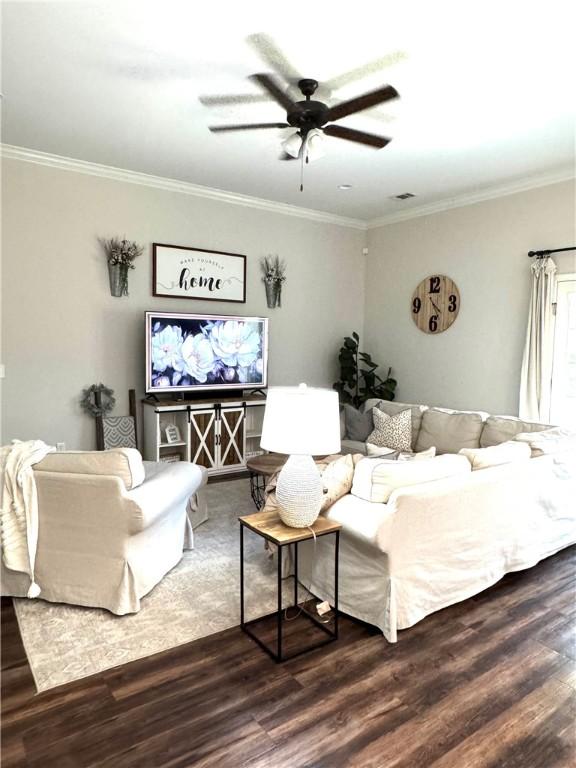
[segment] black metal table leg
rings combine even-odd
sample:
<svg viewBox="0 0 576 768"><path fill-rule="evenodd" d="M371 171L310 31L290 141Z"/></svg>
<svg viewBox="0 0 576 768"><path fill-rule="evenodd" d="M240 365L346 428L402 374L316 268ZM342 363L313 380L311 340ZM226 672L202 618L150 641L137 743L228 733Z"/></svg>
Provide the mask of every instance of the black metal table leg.
<svg viewBox="0 0 576 768"><path fill-rule="evenodd" d="M294 545L294 607L298 607L298 542L295 542Z"/></svg>
<svg viewBox="0 0 576 768"><path fill-rule="evenodd" d="M277 560L277 580L278 598L277 621L277 661L282 661L282 583L282 562L283 548L278 545Z"/></svg>
<svg viewBox="0 0 576 768"><path fill-rule="evenodd" d="M241 597L240 618L240 624L243 629L245 622L244 601L244 526L240 523L240 593Z"/></svg>
<svg viewBox="0 0 576 768"><path fill-rule="evenodd" d="M334 636L336 640L338 637L338 620L339 614L338 605L339 573L339 544L340 532L339 530L335 532L336 539L335 542L335 561L334 584Z"/></svg>
<svg viewBox="0 0 576 768"><path fill-rule="evenodd" d="M285 546L291 547L291 543L287 542L283 544L273 541L277 547L277 610L273 613L246 622L245 598L244 525L241 520L240 525L240 622L242 630L250 637L269 655L277 662L281 662L320 647L338 638L339 592L338 588L339 570L339 530L329 532L336 535L334 554L334 622L332 630L317 616L302 605L299 612L310 619L328 638L300 650L284 655L283 625L284 624L282 583L283 551ZM274 643L270 646L262 640L252 631L252 627L262 620L271 619L275 617L277 626L277 640L275 650ZM294 607L298 608L298 574L299 560L298 542L292 542L294 546Z"/></svg>

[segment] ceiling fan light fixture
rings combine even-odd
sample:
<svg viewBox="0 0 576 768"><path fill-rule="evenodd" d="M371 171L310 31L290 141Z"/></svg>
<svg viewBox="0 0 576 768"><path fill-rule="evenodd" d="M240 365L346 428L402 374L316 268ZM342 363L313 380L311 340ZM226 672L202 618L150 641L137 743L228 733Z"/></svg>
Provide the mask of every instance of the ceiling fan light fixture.
<svg viewBox="0 0 576 768"><path fill-rule="evenodd" d="M325 148L324 135L322 131L318 129L311 129L307 135L305 145L306 160L313 161L325 155Z"/></svg>
<svg viewBox="0 0 576 768"><path fill-rule="evenodd" d="M302 145L302 139L298 132L296 132L290 136L287 140L283 142L282 146L285 152L292 157L298 158Z"/></svg>

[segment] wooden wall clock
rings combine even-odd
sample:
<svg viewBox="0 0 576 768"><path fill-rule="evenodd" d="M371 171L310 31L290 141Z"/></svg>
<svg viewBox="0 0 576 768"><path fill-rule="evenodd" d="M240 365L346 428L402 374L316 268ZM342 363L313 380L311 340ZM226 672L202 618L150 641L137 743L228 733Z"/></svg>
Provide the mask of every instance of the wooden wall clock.
<svg viewBox="0 0 576 768"><path fill-rule="evenodd" d="M441 333L451 326L458 314L460 307L460 297L458 289L454 281L444 275L431 275L420 282L413 294L411 304L411 312L414 322L421 331L432 334Z"/></svg>

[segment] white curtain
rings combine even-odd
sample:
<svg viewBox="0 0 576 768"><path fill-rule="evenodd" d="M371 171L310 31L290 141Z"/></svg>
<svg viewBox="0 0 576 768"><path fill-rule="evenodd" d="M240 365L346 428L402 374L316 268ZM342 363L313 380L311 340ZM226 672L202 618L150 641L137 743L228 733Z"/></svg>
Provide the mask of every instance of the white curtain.
<svg viewBox="0 0 576 768"><path fill-rule="evenodd" d="M525 346L521 372L519 414L522 419L548 423L550 418L554 331L554 322L553 305L556 294L556 265L549 256L536 261L531 267L532 277L530 305Z"/></svg>

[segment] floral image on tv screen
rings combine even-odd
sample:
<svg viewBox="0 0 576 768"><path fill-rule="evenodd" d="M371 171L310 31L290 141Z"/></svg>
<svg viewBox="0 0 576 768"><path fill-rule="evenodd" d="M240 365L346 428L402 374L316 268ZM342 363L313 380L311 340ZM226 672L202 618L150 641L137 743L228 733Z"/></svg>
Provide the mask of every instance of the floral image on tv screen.
<svg viewBox="0 0 576 768"><path fill-rule="evenodd" d="M262 385L265 381L265 326L262 320L223 319L167 317L153 317L151 319L149 342L150 388L179 388L199 386Z"/></svg>

